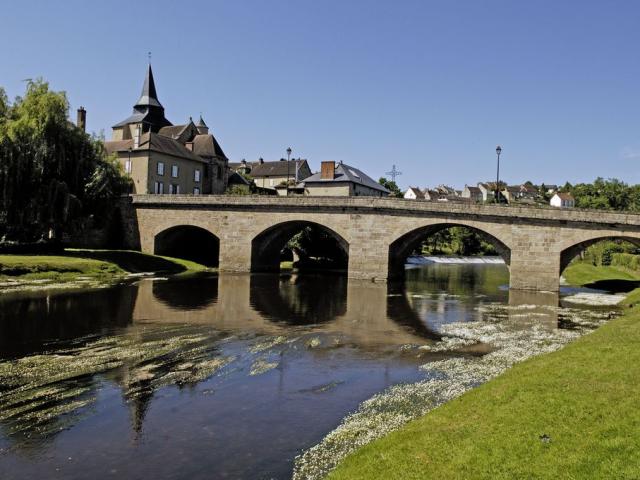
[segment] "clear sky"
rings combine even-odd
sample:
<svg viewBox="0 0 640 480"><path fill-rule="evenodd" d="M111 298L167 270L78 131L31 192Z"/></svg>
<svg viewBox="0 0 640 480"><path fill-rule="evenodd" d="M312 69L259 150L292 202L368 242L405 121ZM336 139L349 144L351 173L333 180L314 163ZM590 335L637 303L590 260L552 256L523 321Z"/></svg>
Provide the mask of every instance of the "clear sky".
<svg viewBox="0 0 640 480"><path fill-rule="evenodd" d="M396 164L404 174L397 179L400 185L434 186L443 182L459 187L495 177L495 145L502 144L501 177L512 183L526 181L553 183L591 181L597 176L620 178L630 183L640 183L640 1L563 1L473 0L465 1L243 0L187 2L167 1L0 1L0 83L11 97L23 93L25 78L45 77L54 89L67 91L73 112L80 105L86 106L89 131L110 133L110 127L130 114L141 87L150 50L158 94L169 119L176 125L202 114L231 161L282 158L290 145L294 156L308 158L314 171L322 160L343 160L378 178Z"/></svg>

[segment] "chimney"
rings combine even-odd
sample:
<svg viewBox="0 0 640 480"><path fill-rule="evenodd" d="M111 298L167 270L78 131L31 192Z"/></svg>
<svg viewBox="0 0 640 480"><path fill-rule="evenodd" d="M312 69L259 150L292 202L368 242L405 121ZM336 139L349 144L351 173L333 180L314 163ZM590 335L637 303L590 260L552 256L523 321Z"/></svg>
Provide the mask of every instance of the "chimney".
<svg viewBox="0 0 640 480"><path fill-rule="evenodd" d="M134 140L133 144L134 148L138 148L140 144L141 136L141 127L140 125L136 125L135 129Z"/></svg>
<svg viewBox="0 0 640 480"><path fill-rule="evenodd" d="M81 129L84 132L86 132L86 111L84 107L80 106L77 111L77 127Z"/></svg>
<svg viewBox="0 0 640 480"><path fill-rule="evenodd" d="M335 175L335 161L324 161L322 162L321 163L321 179L326 180L333 180Z"/></svg>

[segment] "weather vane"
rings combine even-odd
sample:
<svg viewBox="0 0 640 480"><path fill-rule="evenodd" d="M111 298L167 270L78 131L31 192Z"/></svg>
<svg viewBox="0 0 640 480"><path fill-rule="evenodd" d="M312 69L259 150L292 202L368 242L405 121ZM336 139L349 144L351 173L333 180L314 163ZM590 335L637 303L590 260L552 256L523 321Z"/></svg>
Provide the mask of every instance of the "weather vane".
<svg viewBox="0 0 640 480"><path fill-rule="evenodd" d="M148 61L150 65L151 62L151 57L152 53L150 50L148 53Z"/></svg>
<svg viewBox="0 0 640 480"><path fill-rule="evenodd" d="M397 177L403 174L401 173L403 172L398 171L395 164L392 166L392 170L390 172L386 172L387 175L391 176L392 181L395 182L396 178Z"/></svg>

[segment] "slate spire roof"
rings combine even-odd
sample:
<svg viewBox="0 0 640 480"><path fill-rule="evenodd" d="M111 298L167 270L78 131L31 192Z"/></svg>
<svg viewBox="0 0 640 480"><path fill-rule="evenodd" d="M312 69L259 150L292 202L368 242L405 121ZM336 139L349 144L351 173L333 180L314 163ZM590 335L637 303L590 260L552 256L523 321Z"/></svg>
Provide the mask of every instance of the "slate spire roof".
<svg viewBox="0 0 640 480"><path fill-rule="evenodd" d="M200 115L198 122L195 124L197 128L198 127L207 127L206 123L205 122L202 117L202 115Z"/></svg>
<svg viewBox="0 0 640 480"><path fill-rule="evenodd" d="M144 107L153 106L163 108L157 97L156 89L154 80L153 75L151 64L149 64L142 91L141 95L139 99L134 107Z"/></svg>
<svg viewBox="0 0 640 480"><path fill-rule="evenodd" d="M143 132L150 131L157 132L160 128L173 125L165 117L164 108L158 100L151 65L149 64L142 91L140 97L134 106L132 115L112 127L116 128L135 123L143 123Z"/></svg>

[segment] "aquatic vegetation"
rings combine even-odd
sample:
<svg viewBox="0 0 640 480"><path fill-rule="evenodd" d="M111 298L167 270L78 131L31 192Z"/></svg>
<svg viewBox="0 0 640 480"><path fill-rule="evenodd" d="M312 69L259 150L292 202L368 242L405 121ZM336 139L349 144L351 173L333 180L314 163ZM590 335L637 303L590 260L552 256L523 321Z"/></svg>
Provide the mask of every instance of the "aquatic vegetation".
<svg viewBox="0 0 640 480"><path fill-rule="evenodd" d="M267 372L279 366L279 362L270 362L263 358L258 358L251 366L250 375L259 375Z"/></svg>
<svg viewBox="0 0 640 480"><path fill-rule="evenodd" d="M442 342L419 348L431 351L446 351L475 343L491 344L493 351L479 358L465 358L459 357L427 363L419 367L428 375L426 379L416 383L394 386L362 403L355 412L347 416L337 428L331 432L319 443L296 458L293 479L318 479L323 477L335 467L339 461L360 447L397 429L409 421L427 413L434 408L499 375L513 365L533 356L557 350L567 343L605 322L611 315L607 313L549 307L553 311L561 313L576 326L572 329L551 329L536 322L535 318L528 323L508 315L514 311L529 310L528 306L508 307L497 304L482 307L484 311L482 321L445 324L441 326Z"/></svg>
<svg viewBox="0 0 640 480"><path fill-rule="evenodd" d="M617 295L594 293L581 292L563 298L564 302L595 306L601 306L599 305L608 306L615 305L621 302L625 297L625 295Z"/></svg>
<svg viewBox="0 0 640 480"><path fill-rule="evenodd" d="M249 350L253 353L258 353L272 348L277 345L284 344L287 340L286 336L278 335L280 336L267 337L251 346Z"/></svg>
<svg viewBox="0 0 640 480"><path fill-rule="evenodd" d="M60 421L72 422L72 417L94 402L94 375L102 373L115 380L122 389L124 398L128 401L145 396L164 386L194 384L210 377L235 360L235 356L225 356L214 346L214 340L220 335L214 331L194 331L190 328L180 326L175 328L149 328L87 341L68 348L61 348L45 353L0 362L0 422L6 425L9 435L35 428L41 435L52 433L60 429Z"/></svg>

